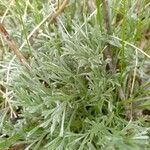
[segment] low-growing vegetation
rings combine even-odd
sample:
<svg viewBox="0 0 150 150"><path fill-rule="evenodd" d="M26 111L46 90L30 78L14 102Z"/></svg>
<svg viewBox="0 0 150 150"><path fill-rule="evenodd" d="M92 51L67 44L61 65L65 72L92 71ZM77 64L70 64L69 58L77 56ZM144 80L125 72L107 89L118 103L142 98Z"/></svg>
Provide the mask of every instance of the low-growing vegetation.
<svg viewBox="0 0 150 150"><path fill-rule="evenodd" d="M150 150L150 49L150 0L85 0L81 1L71 0L12 0L0 0L0 80L0 150L80 150Z"/></svg>

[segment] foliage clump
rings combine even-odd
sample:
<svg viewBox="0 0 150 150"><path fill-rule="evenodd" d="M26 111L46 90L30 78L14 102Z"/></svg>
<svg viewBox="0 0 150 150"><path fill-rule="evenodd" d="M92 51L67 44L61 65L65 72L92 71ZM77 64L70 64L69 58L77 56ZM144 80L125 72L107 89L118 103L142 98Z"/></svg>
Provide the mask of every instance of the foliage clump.
<svg viewBox="0 0 150 150"><path fill-rule="evenodd" d="M103 18L99 17L95 21L94 17L89 19L86 15L90 15L87 10L88 6L80 2L71 1L63 14L50 25L46 21L40 28L31 39L27 39L28 30L33 27L33 22L36 24L42 22L42 18L47 11L47 2L32 2L31 5L17 1L16 6L12 6L14 12L9 12L23 15L30 18L26 23L22 18L22 32L21 38L26 40L26 46L21 51L26 58L29 65L21 65L18 61L9 63L10 54L3 58L1 67L2 67L2 85L1 92L3 95L0 100L1 104L1 108L0 113L1 117L0 132L0 149L6 149L12 146L22 145L21 149L46 150L104 150L114 149L124 150L128 149L133 150L150 149L149 144L149 121L147 116L143 116L141 110L149 110L149 98L150 94L149 77L146 67L148 60L144 56L145 52L135 46L141 40L138 32L134 31L129 24L131 24L139 31L141 26L145 26L145 21L142 17L143 14L146 18L144 10L138 21L127 14L122 14L121 9L117 14L114 10L121 8L126 12L129 10L132 15L135 10L130 5L122 2L122 5L115 5L119 1L115 0L112 4L112 13L112 35L105 28L105 23L101 26ZM109 59L105 58L104 52L107 47L111 47L114 67L114 72L108 67ZM141 7L147 8L147 1ZM23 5L29 7L25 12ZM48 5L53 9L53 2ZM100 9L97 1L97 10L101 10ZM122 16L118 21L118 14ZM140 25L136 27L136 20ZM16 35L17 42L21 42ZM75 7L79 6L81 12ZM4 68L9 65L9 70ZM21 30L20 25L17 30ZM38 9L42 10L37 13ZM78 15L83 13L83 16ZM120 95L120 88L122 93ZM122 38L117 37L122 36Z"/></svg>

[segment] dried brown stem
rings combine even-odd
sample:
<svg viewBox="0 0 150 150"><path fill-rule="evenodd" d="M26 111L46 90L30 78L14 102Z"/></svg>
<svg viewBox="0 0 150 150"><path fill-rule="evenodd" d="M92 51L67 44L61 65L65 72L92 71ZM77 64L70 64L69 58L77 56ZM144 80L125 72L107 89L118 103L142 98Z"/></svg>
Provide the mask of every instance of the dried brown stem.
<svg viewBox="0 0 150 150"><path fill-rule="evenodd" d="M62 4L57 8L56 9L56 10L50 17L49 23L52 23L54 19L62 13L69 2L69 0L64 0Z"/></svg>
<svg viewBox="0 0 150 150"><path fill-rule="evenodd" d="M0 33L3 37L7 43L9 48L14 52L16 56L22 64L23 63L26 61L24 57L21 53L17 47L17 46L14 40L11 39L8 32L6 30L2 23L0 23Z"/></svg>

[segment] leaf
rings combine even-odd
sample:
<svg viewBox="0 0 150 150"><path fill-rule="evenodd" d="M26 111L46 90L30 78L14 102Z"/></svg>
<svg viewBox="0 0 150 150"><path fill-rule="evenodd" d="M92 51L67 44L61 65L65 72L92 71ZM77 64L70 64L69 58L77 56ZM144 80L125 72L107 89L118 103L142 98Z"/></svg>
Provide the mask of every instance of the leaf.
<svg viewBox="0 0 150 150"><path fill-rule="evenodd" d="M0 149L3 150L11 146L12 144L13 146L15 142L22 139L22 136L20 134L16 134L6 139L1 139L0 142Z"/></svg>

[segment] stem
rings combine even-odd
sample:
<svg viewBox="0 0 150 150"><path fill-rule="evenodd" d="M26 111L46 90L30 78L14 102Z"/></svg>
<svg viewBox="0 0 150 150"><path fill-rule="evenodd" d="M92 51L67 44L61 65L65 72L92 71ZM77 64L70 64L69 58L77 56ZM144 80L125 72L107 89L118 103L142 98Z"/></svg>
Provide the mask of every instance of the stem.
<svg viewBox="0 0 150 150"><path fill-rule="evenodd" d="M102 0L103 14L106 27L106 31L109 36L111 33L111 22L110 17L111 19L110 14L111 14L110 11L111 13L110 9L109 0ZM111 70L112 74L113 73L117 72L115 71L115 67L113 63L112 49L110 44L108 43L107 42L107 46L105 50L104 49L104 54L105 60L106 58L109 62L108 63L108 69Z"/></svg>
<svg viewBox="0 0 150 150"><path fill-rule="evenodd" d="M9 34L1 23L0 24L0 34L3 36L9 47L15 54L16 56L20 61L22 63L26 62L26 60L17 47L15 41L10 38Z"/></svg>
<svg viewBox="0 0 150 150"><path fill-rule="evenodd" d="M107 32L107 34L111 34L112 33L111 28L111 13L110 9L111 11L109 0L102 0L103 8L104 18Z"/></svg>
<svg viewBox="0 0 150 150"><path fill-rule="evenodd" d="M122 44L121 57L121 77L122 79L122 75L125 67L125 58L124 54L125 48L125 37L126 23L126 0L123 0L123 11L124 17L123 15L122 29Z"/></svg>
<svg viewBox="0 0 150 150"><path fill-rule="evenodd" d="M100 0L96 0L97 13L96 16L97 21L100 27L101 33L103 31L102 24L103 21L101 13L102 12L101 9L101 5L100 7L101 1Z"/></svg>

